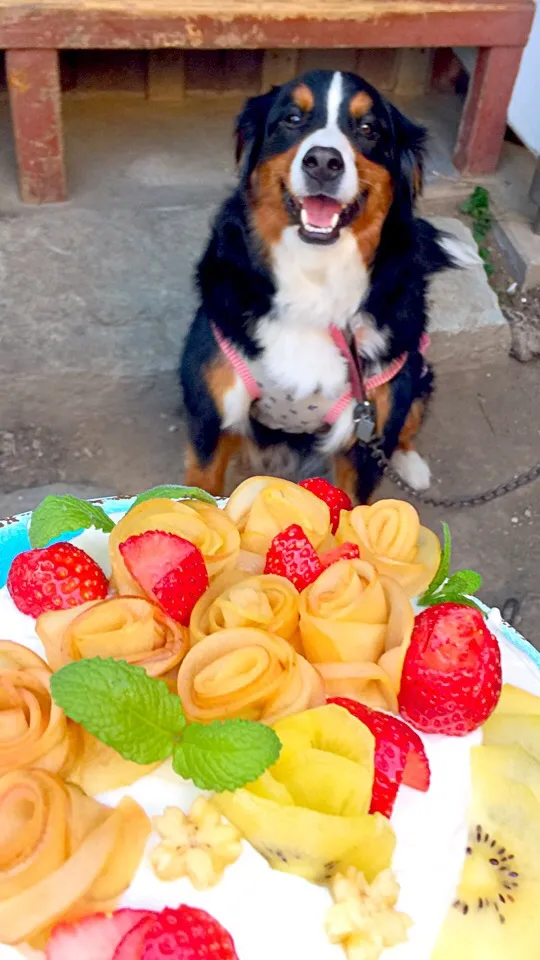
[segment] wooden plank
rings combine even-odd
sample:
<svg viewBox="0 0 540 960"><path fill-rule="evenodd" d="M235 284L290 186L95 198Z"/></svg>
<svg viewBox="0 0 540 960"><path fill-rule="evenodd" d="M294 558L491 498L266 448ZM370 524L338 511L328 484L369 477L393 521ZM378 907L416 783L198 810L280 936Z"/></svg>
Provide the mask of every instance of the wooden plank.
<svg viewBox="0 0 540 960"><path fill-rule="evenodd" d="M522 49L515 47L497 47L489 49L479 49L475 71L471 79L459 130L453 164L465 175L486 175L494 172L498 163L506 126L508 107L522 56Z"/></svg>
<svg viewBox="0 0 540 960"><path fill-rule="evenodd" d="M128 10L113 9L105 15L99 8L70 9L68 3L54 10L47 6L9 4L4 0L0 7L0 48L119 49L155 49L173 47L192 49L217 49L305 48L438 47L442 36L448 46L523 46L528 36L535 9L534 0L485 0L469 3L456 0L393 0L347 4L348 13L338 18L332 10L318 16L316 3L312 14L289 14L285 7L274 15L258 7L256 12L239 14L225 12L220 8L212 15L200 14L192 16L169 5L167 13L151 12L147 2L143 5L148 12L137 14L138 3Z"/></svg>
<svg viewBox="0 0 540 960"><path fill-rule="evenodd" d="M147 85L147 95L150 99L158 101L177 101L183 99L185 95L185 75L186 71L184 51L171 49L152 51L149 55Z"/></svg>
<svg viewBox="0 0 540 960"><path fill-rule="evenodd" d="M287 50L280 49L276 50L266 50L263 59L261 79L261 91L270 90L272 86L278 86L291 80L298 74L298 54L296 50Z"/></svg>
<svg viewBox="0 0 540 960"><path fill-rule="evenodd" d="M27 203L61 202L67 198L67 194L63 150L60 79L57 50L9 50L6 55L6 67L17 158L20 194L23 201Z"/></svg>
<svg viewBox="0 0 540 960"><path fill-rule="evenodd" d="M432 60L432 51L428 49L417 48L403 50L399 59L396 82L394 90L395 94L410 96L423 94L428 86L428 78L430 73Z"/></svg>

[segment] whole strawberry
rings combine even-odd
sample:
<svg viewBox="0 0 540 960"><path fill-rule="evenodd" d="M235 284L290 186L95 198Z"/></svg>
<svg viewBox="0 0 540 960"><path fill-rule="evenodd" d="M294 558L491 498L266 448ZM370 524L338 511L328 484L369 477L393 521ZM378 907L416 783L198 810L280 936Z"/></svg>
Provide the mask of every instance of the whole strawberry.
<svg viewBox="0 0 540 960"><path fill-rule="evenodd" d="M165 908L158 916L145 935L140 960L205 960L238 960L233 940L226 930L205 911L182 905L176 909Z"/></svg>
<svg viewBox="0 0 540 960"><path fill-rule="evenodd" d="M58 543L42 549L35 549L21 553L13 561L7 579L7 588L18 610L35 618L46 611L70 608L88 601L106 598L108 591L108 582L102 570L91 557L78 547L70 543Z"/></svg>
<svg viewBox="0 0 540 960"><path fill-rule="evenodd" d="M207 569L201 551L189 541L172 533L156 530L133 535L119 545L120 552L129 571L147 595L157 603L173 619L183 625L188 626L192 609L209 584Z"/></svg>
<svg viewBox="0 0 540 960"><path fill-rule="evenodd" d="M424 792L428 790L430 782L430 770L428 761L420 736L399 718L370 708L356 701L346 698L332 698L328 701L341 706L367 726L375 738L375 772L370 813L378 812L390 818L399 788L402 783Z"/></svg>
<svg viewBox="0 0 540 960"><path fill-rule="evenodd" d="M481 726L495 709L501 693L502 679L500 650L496 639L489 630L480 611L468 606L449 602L429 607L417 616L410 644L405 657L399 696L400 713L413 725L424 732L458 736L463 736Z"/></svg>
<svg viewBox="0 0 540 960"><path fill-rule="evenodd" d="M299 592L309 585L319 576L323 569L323 565L312 545L300 526L296 524L292 524L274 538L267 553L264 573L278 575L290 580Z"/></svg>
<svg viewBox="0 0 540 960"><path fill-rule="evenodd" d="M323 478L312 478L302 481L299 485L307 489L329 506L332 529L332 533L335 533L339 525L340 515L342 510L350 511L353 507L352 501L346 493Z"/></svg>

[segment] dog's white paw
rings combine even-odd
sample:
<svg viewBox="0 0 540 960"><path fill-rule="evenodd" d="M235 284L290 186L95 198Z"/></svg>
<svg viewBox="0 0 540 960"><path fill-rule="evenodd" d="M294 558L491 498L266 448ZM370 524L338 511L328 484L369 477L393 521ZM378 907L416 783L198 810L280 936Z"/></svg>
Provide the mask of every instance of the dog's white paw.
<svg viewBox="0 0 540 960"><path fill-rule="evenodd" d="M391 464L403 481L409 484L414 490L423 491L429 488L431 481L431 474L430 469L426 461L415 451L408 451L396 450L391 459Z"/></svg>

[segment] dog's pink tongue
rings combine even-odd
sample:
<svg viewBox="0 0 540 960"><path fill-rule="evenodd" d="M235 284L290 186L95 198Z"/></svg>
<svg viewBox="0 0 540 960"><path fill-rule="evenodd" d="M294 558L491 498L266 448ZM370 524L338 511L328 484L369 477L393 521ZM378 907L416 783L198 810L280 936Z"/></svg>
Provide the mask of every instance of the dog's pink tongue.
<svg viewBox="0 0 540 960"><path fill-rule="evenodd" d="M308 197L303 200L303 207L306 213L309 224L315 227L326 228L331 226L332 220L336 213L340 214L341 208L340 203L328 197L320 196L315 197Z"/></svg>

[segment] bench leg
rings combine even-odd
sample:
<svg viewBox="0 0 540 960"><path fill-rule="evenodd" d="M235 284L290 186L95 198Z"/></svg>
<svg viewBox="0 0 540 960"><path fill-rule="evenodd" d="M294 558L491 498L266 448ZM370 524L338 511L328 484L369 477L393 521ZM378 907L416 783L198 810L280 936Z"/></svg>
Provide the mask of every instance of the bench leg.
<svg viewBox="0 0 540 960"><path fill-rule="evenodd" d="M61 106L61 91L57 50L23 50L15 49L6 51L6 68L18 167L20 196L25 203L61 202L67 199L65 168L64 163Z"/></svg>
<svg viewBox="0 0 540 960"><path fill-rule="evenodd" d="M475 71L470 81L469 89L459 130L453 164L464 174L471 175L486 175L494 172L497 166L505 132L508 108L521 60L523 47L495 47L491 48L481 48L478 52Z"/></svg>

